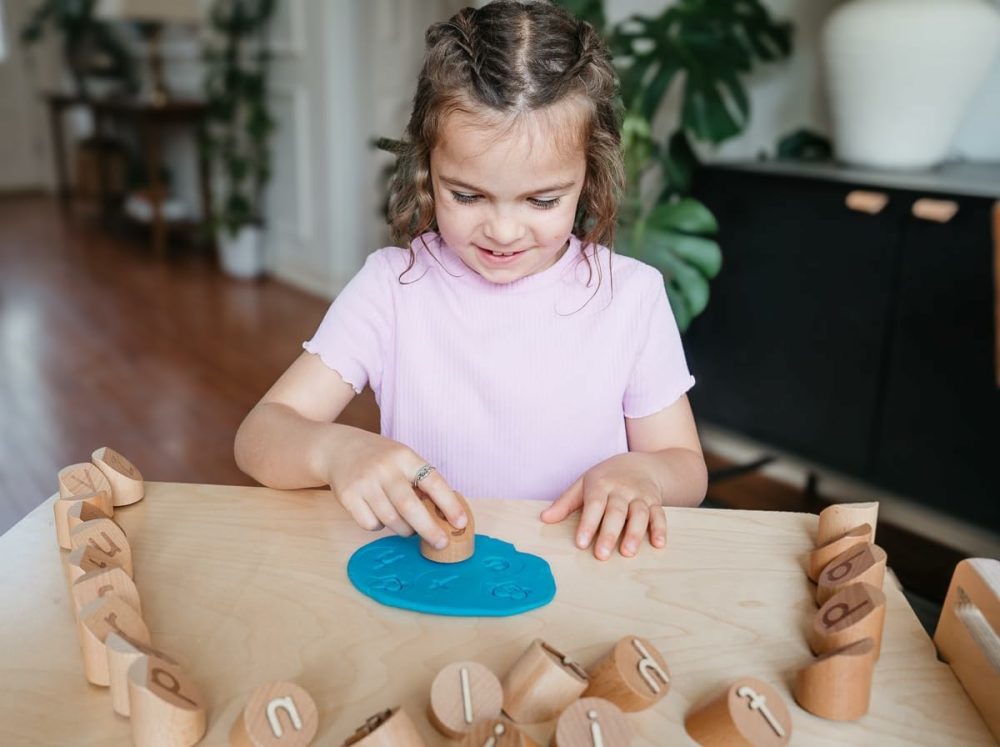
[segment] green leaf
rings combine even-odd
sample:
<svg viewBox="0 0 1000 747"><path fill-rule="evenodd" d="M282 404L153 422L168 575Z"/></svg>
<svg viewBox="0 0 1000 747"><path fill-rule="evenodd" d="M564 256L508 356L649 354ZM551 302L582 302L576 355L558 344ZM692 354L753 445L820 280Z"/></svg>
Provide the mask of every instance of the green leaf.
<svg viewBox="0 0 1000 747"><path fill-rule="evenodd" d="M682 333L687 330L693 318L692 313L681 291L669 282L665 280L665 285L667 292L669 302L679 329Z"/></svg>
<svg viewBox="0 0 1000 747"><path fill-rule="evenodd" d="M833 154L830 140L824 136L804 128L800 128L786 135L779 140L776 154L779 159L818 162L831 160Z"/></svg>
<svg viewBox="0 0 1000 747"><path fill-rule="evenodd" d="M670 251L683 261L693 266L707 278L714 278L721 269L722 261L721 249L716 241L700 236L695 236L669 231L651 229L645 235L644 240L657 252Z"/></svg>
<svg viewBox="0 0 1000 747"><path fill-rule="evenodd" d="M591 24L596 30L601 31L606 27L606 21L603 0L555 0L554 4L561 6L567 10L577 18Z"/></svg>
<svg viewBox="0 0 1000 747"><path fill-rule="evenodd" d="M690 189L691 180L694 169L698 164L698 160L684 131L678 129L669 139L661 161L666 181L664 192L665 196L675 193L687 193Z"/></svg>
<svg viewBox="0 0 1000 747"><path fill-rule="evenodd" d="M718 225L713 215L702 203L692 198L683 198L676 201L657 205L651 212L648 218L649 228L668 231L677 231L692 234L712 234L718 232Z"/></svg>

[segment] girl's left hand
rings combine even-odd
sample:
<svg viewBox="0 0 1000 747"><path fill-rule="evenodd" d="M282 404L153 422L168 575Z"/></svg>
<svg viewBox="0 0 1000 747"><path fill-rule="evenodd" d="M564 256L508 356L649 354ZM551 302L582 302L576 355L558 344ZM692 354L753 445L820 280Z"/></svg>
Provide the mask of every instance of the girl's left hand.
<svg viewBox="0 0 1000 747"><path fill-rule="evenodd" d="M620 553L626 557L634 557L648 532L652 547L663 548L666 542L666 521L659 484L643 469L642 455L633 452L616 455L591 468L545 510L541 514L541 520L546 523L557 523L582 506L582 511L576 534L576 544L582 549L587 548L595 536L594 555L601 560L609 558L621 537Z"/></svg>

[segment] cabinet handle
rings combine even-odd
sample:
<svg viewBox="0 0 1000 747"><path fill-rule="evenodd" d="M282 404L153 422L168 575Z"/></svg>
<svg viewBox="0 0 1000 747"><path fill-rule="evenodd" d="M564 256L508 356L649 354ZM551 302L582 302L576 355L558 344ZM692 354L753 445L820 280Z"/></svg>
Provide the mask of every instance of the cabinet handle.
<svg viewBox="0 0 1000 747"><path fill-rule="evenodd" d="M848 208L855 211L872 215L876 215L884 209L888 202L888 197L885 193L861 190L853 190L846 195L845 203Z"/></svg>
<svg viewBox="0 0 1000 747"><path fill-rule="evenodd" d="M957 214L959 207L955 201L947 200L941 200L929 198L921 198L914 202L911 209L914 216L920 219L941 223L947 223Z"/></svg>

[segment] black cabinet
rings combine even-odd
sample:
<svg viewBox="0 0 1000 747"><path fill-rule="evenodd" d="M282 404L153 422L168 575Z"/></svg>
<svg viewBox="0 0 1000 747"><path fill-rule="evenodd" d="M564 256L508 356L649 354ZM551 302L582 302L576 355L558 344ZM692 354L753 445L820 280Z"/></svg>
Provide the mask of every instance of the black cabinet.
<svg viewBox="0 0 1000 747"><path fill-rule="evenodd" d="M972 521L1000 528L1000 492L993 463L1000 461L1000 392L996 383L991 222L992 200L982 197L944 195L958 204L958 213L947 223L934 223L912 216L914 200L943 195L828 179L715 166L703 168L696 174L695 193L719 218L724 262L706 312L694 321L684 341L697 384L691 395L697 417ZM845 205L847 194L857 190L877 190L889 199L877 213L858 212Z"/></svg>

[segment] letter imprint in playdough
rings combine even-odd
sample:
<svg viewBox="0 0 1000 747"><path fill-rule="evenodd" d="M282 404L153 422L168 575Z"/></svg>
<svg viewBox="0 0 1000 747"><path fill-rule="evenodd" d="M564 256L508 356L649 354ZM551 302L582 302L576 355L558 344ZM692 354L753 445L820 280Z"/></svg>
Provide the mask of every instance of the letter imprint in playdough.
<svg viewBox="0 0 1000 747"><path fill-rule="evenodd" d="M748 698L748 705L750 709L759 711L774 731L780 738L785 736L784 729L768 708L766 704L766 698L762 695L758 694L754 689L748 686L742 686L737 691L737 696L742 698L744 697Z"/></svg>

